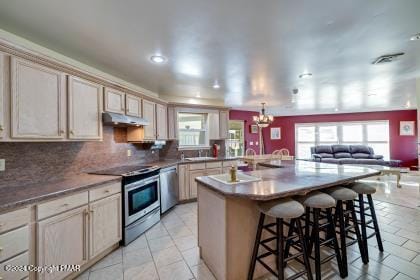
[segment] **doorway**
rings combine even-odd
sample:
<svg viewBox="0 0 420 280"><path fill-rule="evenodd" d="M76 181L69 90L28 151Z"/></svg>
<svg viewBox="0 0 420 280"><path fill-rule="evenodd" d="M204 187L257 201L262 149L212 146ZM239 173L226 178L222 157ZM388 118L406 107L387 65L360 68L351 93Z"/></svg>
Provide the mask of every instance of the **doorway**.
<svg viewBox="0 0 420 280"><path fill-rule="evenodd" d="M230 157L234 157L243 156L244 154L244 121L238 120L230 120L229 123L229 133L228 138L226 141L226 155Z"/></svg>

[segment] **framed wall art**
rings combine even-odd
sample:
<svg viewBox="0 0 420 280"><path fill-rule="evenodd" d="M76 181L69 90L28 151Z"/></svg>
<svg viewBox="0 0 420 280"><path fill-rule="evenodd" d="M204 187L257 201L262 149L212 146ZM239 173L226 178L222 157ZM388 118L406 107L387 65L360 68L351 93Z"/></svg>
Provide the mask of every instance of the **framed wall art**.
<svg viewBox="0 0 420 280"><path fill-rule="evenodd" d="M414 136L415 134L415 122L413 121L400 121L400 136Z"/></svg>

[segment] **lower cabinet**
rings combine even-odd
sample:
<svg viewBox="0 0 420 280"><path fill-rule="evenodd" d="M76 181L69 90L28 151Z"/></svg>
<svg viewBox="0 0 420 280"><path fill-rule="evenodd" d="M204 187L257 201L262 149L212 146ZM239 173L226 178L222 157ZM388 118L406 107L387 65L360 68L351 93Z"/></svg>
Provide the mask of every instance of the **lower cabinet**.
<svg viewBox="0 0 420 280"><path fill-rule="evenodd" d="M37 239L38 245L38 265L42 266L54 264L59 265L65 264L82 265L87 262L88 256L87 248L88 236L88 205L78 208L38 222L38 235ZM72 272L56 271L51 273L38 273L38 279L45 280L62 279Z"/></svg>
<svg viewBox="0 0 420 280"><path fill-rule="evenodd" d="M117 194L90 204L89 209L90 246L89 257L93 258L121 240L122 234L121 229L122 231L121 210L122 209L121 202L121 194Z"/></svg>
<svg viewBox="0 0 420 280"><path fill-rule="evenodd" d="M195 169L194 166L198 166L200 163L199 164L179 165L179 200L184 200L193 199L197 198L197 183L195 180L197 177L204 176L220 174L222 173L222 167L213 168L209 168L201 167L204 169Z"/></svg>
<svg viewBox="0 0 420 280"><path fill-rule="evenodd" d="M196 198L197 196L197 183L195 180L196 177L205 176L206 176L206 171L205 169L203 170L198 170L190 171L189 174L189 182L190 198Z"/></svg>

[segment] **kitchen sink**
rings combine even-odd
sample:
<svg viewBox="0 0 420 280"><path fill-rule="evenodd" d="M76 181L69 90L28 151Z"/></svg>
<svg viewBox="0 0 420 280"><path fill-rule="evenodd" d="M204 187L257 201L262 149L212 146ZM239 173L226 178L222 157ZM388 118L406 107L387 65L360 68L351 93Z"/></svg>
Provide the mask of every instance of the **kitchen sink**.
<svg viewBox="0 0 420 280"><path fill-rule="evenodd" d="M245 174L241 172L238 172L236 178L237 176L237 181L234 182L230 181L230 175L229 173L213 175L208 176L208 177L220 182L231 185L235 184L253 182L260 181L261 179L262 178L250 175Z"/></svg>
<svg viewBox="0 0 420 280"><path fill-rule="evenodd" d="M189 158L185 158L185 160L192 161L198 161L209 160L213 160L216 158L210 157L191 157Z"/></svg>

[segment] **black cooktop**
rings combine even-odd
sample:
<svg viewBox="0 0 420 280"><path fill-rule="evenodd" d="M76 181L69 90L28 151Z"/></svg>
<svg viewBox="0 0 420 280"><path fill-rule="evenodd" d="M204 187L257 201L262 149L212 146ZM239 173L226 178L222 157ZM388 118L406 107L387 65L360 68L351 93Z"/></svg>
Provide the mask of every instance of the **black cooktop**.
<svg viewBox="0 0 420 280"><path fill-rule="evenodd" d="M143 165L145 166L139 165L126 165L124 166L119 166L107 169L102 170L98 170L90 173L94 174L105 175L127 176L134 175L137 173L147 173L147 172L155 170L157 167L149 165Z"/></svg>

